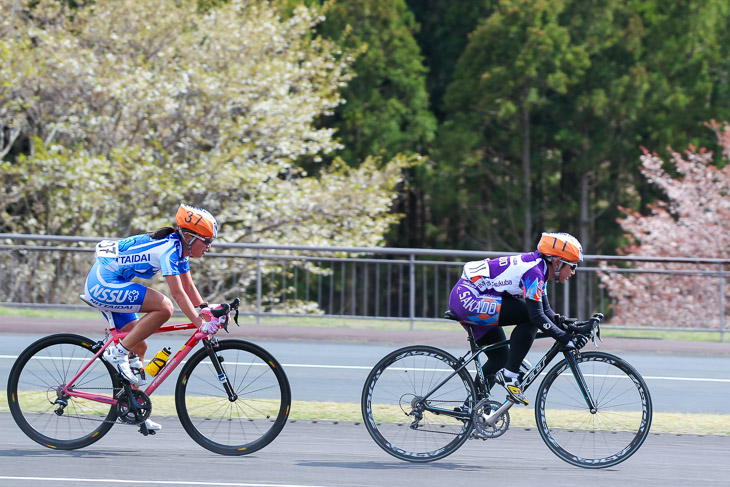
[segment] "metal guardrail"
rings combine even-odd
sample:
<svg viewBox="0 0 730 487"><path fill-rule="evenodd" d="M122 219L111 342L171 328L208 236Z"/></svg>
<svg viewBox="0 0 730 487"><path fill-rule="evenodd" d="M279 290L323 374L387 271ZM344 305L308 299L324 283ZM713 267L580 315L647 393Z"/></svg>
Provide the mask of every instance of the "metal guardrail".
<svg viewBox="0 0 730 487"><path fill-rule="evenodd" d="M224 299L234 293L248 297L245 312L256 317L257 323L263 316L291 316L314 315L337 318L405 320L411 322L441 320L448 303L448 293L460 274L464 262L507 255L503 252L416 249L402 248L338 247L228 243L217 241L213 252L206 253L205 266L193 263L196 283L206 297ZM42 235L0 234L0 306L49 306L75 308L87 272L93 261L94 244L103 237L77 237ZM729 276L725 269L730 260L720 259L587 255L576 277L560 289L552 282L548 290L553 307L570 316L587 316L592 310L607 310L613 302L602 288L598 278L599 273L631 274L635 273L667 275L675 279L698 277L709 283L708 288L718 293L717 326L701 330L725 333L724 281ZM684 269L644 269L607 267L599 263L630 264L645 263L688 264ZM657 330L699 330L695 327L651 327ZM622 329L647 329L639 324L625 324ZM717 270L697 269L698 265L716 267ZM164 292L166 287L152 283L152 287Z"/></svg>

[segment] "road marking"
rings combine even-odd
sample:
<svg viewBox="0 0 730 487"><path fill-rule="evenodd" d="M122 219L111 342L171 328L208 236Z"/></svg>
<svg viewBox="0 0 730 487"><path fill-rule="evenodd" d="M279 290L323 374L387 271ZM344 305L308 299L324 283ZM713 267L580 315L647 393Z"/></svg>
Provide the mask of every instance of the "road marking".
<svg viewBox="0 0 730 487"><path fill-rule="evenodd" d="M357 370L372 370L372 366L329 365L325 364L307 364L285 363L280 365L284 368L307 368L330 369ZM716 383L730 383L730 379L718 378L696 377L682 377L660 376L641 376L646 380L677 381L707 382ZM8 355L0 355L0 359L16 360L18 356ZM82 361L87 361L89 358L74 358L65 360ZM48 360L54 357L35 357L39 360ZM389 370L407 370L404 368L390 367ZM627 376L609 375L610 378L619 378ZM426 369L429 371L447 370L448 369ZM594 376L590 374L583 374L587 376ZM544 371L541 375L545 375Z"/></svg>
<svg viewBox="0 0 730 487"><path fill-rule="evenodd" d="M98 483L110 484L167 485L185 485L208 486L235 487L324 487L320 486L299 484L280 484L258 483L215 482L195 481L185 481L163 480L158 481L145 479L130 480L116 479L93 479L71 478L33 477L7 476L0 476L0 480L20 480L37 481L60 482L75 482Z"/></svg>

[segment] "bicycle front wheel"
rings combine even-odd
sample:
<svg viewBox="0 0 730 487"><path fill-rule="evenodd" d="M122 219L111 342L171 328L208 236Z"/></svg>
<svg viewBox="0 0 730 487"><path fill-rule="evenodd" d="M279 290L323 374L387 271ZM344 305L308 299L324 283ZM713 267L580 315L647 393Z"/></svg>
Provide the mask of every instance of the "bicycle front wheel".
<svg viewBox="0 0 730 487"><path fill-rule="evenodd" d="M548 372L537 392L536 419L539 432L548 447L559 457L570 464L585 468L603 468L612 466L624 461L638 450L648 435L652 419L652 403L647 385L638 372L624 360L610 354L599 352L584 352L576 357L579 370L595 403L595 410L590 409L574 374L566 360L560 362Z"/></svg>
<svg viewBox="0 0 730 487"><path fill-rule="evenodd" d="M361 401L361 407L365 425L372 438L382 449L399 459L414 462L427 462L437 460L454 452L468 439L473 427L470 415L467 419L458 419L453 416L455 410L469 412L473 410L476 394L473 381L465 367L455 374L459 366L457 359L443 350L427 346L411 346L394 351L382 359L371 371L364 386Z"/></svg>
<svg viewBox="0 0 730 487"><path fill-rule="evenodd" d="M14 420L25 434L34 441L49 448L70 450L85 447L101 439L112 427L117 417L117 406L78 397L72 397L62 391L68 383L95 355L94 342L85 337L69 334L60 334L43 338L32 344L20 354L10 372L7 391L9 407ZM72 386L74 390L111 397L121 387L111 366L99 358L93 361Z"/></svg>
<svg viewBox="0 0 730 487"><path fill-rule="evenodd" d="M219 377L205 349L198 351L187 363L180 375L176 388L176 408L183 427L193 440L208 450L225 455L242 455L252 453L264 447L274 440L284 427L290 410L291 394L288 380L281 366L275 358L261 347L241 340L222 340L213 348L225 372L225 377ZM230 399L223 385L225 380L231 385L236 396Z"/></svg>

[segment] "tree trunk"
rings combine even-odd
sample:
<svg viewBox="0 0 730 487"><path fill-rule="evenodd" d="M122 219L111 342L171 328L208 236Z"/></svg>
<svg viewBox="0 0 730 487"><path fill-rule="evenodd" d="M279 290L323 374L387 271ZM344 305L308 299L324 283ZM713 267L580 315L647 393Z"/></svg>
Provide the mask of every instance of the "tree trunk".
<svg viewBox="0 0 730 487"><path fill-rule="evenodd" d="M585 253L588 247L589 239L590 220L589 201L589 195L591 183L590 172L584 172L581 177L580 186L580 210L579 233L579 239L583 248ZM577 317L582 320L586 318L586 290L590 276L585 273L578 272L577 277L577 293L576 297L577 309Z"/></svg>
<svg viewBox="0 0 730 487"><path fill-rule="evenodd" d="M532 241L532 216L531 207L532 203L531 186L531 171L530 148L530 114L526 109L523 113L522 128L522 155L524 202L525 206L524 217L523 249L528 250L535 244Z"/></svg>

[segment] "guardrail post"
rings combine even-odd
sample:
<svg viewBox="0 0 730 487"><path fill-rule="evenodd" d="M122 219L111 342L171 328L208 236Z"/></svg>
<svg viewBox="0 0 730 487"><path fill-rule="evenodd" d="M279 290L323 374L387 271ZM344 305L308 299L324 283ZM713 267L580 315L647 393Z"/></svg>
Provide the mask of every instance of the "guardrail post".
<svg viewBox="0 0 730 487"><path fill-rule="evenodd" d="M410 330L414 330L415 306L415 294L416 290L415 267L415 254L410 254L409 271L410 290L409 297L409 310L410 326Z"/></svg>
<svg viewBox="0 0 730 487"><path fill-rule="evenodd" d="M724 341L725 325L724 297L725 266L723 264L720 275L720 342Z"/></svg>
<svg viewBox="0 0 730 487"><path fill-rule="evenodd" d="M256 270L256 325L260 324L261 315L262 311L261 305L262 299L262 282L261 259L261 250L259 249L256 254L257 269Z"/></svg>

